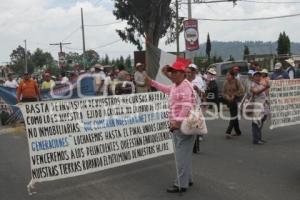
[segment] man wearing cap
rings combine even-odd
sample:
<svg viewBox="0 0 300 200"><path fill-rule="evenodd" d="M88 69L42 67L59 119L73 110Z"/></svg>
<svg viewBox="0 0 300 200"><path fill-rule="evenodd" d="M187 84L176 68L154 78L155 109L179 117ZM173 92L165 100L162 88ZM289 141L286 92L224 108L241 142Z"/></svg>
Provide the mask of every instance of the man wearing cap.
<svg viewBox="0 0 300 200"><path fill-rule="evenodd" d="M216 75L217 73L215 69L214 68L210 68L207 70L206 79L206 86L207 84L206 90L206 94L207 102L211 102L215 103L218 109L218 113L219 111L219 103L218 90L218 86L216 80Z"/></svg>
<svg viewBox="0 0 300 200"><path fill-rule="evenodd" d="M134 74L134 79L136 86L136 92L139 93L143 93L148 92L148 86L146 84L144 76L143 72L144 74L145 72L144 65L141 63L137 63L136 66L136 72Z"/></svg>
<svg viewBox="0 0 300 200"><path fill-rule="evenodd" d="M286 70L286 71L288 74L290 79L294 79L295 77L295 72L296 74L295 68L295 64L293 59L289 58L290 59L285 60L289 66L288 67Z"/></svg>
<svg viewBox="0 0 300 200"><path fill-rule="evenodd" d="M233 66L231 70L234 72L235 76L236 79L240 80L240 68L237 66Z"/></svg>
<svg viewBox="0 0 300 200"><path fill-rule="evenodd" d="M39 97L40 99L40 94L37 83L36 81L32 80L29 73L24 73L23 80L22 79L17 90L17 102L29 102L38 101Z"/></svg>
<svg viewBox="0 0 300 200"><path fill-rule="evenodd" d="M169 95L169 112L168 114L170 122L170 131L172 132L173 136L175 158L177 174L177 178L175 182L172 186L167 189L167 192L172 193L177 193L186 191L188 187L192 185L192 178L191 174L192 162L192 153L195 140L195 135L184 135L180 129L182 121L187 117L191 109L196 105L196 101L191 83L185 78L185 71L187 67L190 63L190 61L181 58L177 58L176 62L171 65L173 66L165 66L163 71L168 71L168 76L174 84L171 86L161 84L153 80L149 76L145 75L146 80L154 87L164 93Z"/></svg>
<svg viewBox="0 0 300 200"><path fill-rule="evenodd" d="M285 72L282 68L282 64L279 62L277 62L274 67L274 71L275 70L271 76L271 80L289 79L289 76L287 72Z"/></svg>

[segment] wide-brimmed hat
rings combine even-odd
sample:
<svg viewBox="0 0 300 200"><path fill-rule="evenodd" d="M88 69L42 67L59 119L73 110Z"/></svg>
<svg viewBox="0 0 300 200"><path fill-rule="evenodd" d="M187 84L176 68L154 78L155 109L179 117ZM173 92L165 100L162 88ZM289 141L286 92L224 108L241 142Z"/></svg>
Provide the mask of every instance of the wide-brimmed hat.
<svg viewBox="0 0 300 200"><path fill-rule="evenodd" d="M96 69L103 70L104 70L104 67L100 64L95 64L94 68Z"/></svg>
<svg viewBox="0 0 300 200"><path fill-rule="evenodd" d="M192 63L193 64L188 65L188 68L192 68L197 70L198 69L197 65L196 65Z"/></svg>
<svg viewBox="0 0 300 200"><path fill-rule="evenodd" d="M267 69L263 69L261 72L261 73L266 74L268 74L268 70Z"/></svg>
<svg viewBox="0 0 300 200"><path fill-rule="evenodd" d="M213 75L216 75L217 73L215 69L214 68L210 68L206 71L209 73Z"/></svg>
<svg viewBox="0 0 300 200"><path fill-rule="evenodd" d="M174 63L170 66L169 65L169 70L184 71L185 71L185 70L191 63L191 61L183 58L179 58L179 56Z"/></svg>
<svg viewBox="0 0 300 200"><path fill-rule="evenodd" d="M136 68L142 66L143 66L143 64L139 62L136 64Z"/></svg>
<svg viewBox="0 0 300 200"><path fill-rule="evenodd" d="M277 62L274 67L275 71L276 69L280 69L282 66L283 65L279 62Z"/></svg>
<svg viewBox="0 0 300 200"><path fill-rule="evenodd" d="M288 64L294 67L295 67L295 64L293 59L292 58L288 58L290 59L285 60Z"/></svg>

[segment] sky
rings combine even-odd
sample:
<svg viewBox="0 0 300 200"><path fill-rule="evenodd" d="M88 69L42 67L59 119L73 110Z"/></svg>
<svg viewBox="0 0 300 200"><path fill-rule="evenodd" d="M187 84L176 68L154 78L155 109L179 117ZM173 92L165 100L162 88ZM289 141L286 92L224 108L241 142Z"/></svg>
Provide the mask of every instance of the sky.
<svg viewBox="0 0 300 200"><path fill-rule="evenodd" d="M51 43L64 42L70 42L71 44L63 46L63 51L68 52L70 51L75 52L82 53L82 45L80 8L83 8L85 28L86 49L95 49L102 58L107 54L111 57L115 58L121 56L127 57L129 55L133 56L133 52L137 48L128 43L121 41L115 30L120 29L126 26L126 22L118 22L112 14L113 8L113 0L5 0L1 0L0 9L0 65L10 61L10 55L13 49L17 49L18 45L24 46L24 40L27 40L27 49L33 52L37 48L41 48L43 51L50 52L56 60L59 46L48 45ZM199 40L201 44L206 41L207 33L209 33L211 40L222 41L277 41L280 32L285 31L292 42L300 42L300 16L296 17L271 20L258 21L236 22L198 21L199 31ZM192 14L193 18L236 19L246 18L269 17L294 14L300 13L300 0L258 0L249 2L238 2L235 7L231 2L208 4L193 4L192 9ZM166 51L176 51L175 44L166 46L162 38L160 44L160 48ZM179 15L186 18L188 14L186 4L182 4ZM183 34L180 35L180 50L185 50ZM256 3L258 2L284 2L282 3ZM102 26L87 26L89 25L104 25ZM291 1L299 3L286 3Z"/></svg>

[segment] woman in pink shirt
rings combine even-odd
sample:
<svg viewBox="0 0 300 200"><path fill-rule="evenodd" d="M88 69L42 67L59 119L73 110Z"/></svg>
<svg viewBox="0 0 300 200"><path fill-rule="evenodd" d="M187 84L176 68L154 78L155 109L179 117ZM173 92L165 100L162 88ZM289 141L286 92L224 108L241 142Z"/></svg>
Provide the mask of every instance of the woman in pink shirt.
<svg viewBox="0 0 300 200"><path fill-rule="evenodd" d="M187 117L192 107L194 107L196 103L191 83L185 78L185 70L191 62L185 59L177 58L176 62L171 66L165 66L163 70L164 74L174 83L170 86L161 84L151 79L145 74L145 78L151 85L153 87L168 95L169 95L169 110L170 130L173 134L174 149L176 166L177 170L177 178L172 186L167 189L167 192L172 193L185 192L189 186L193 184L191 175L192 173L192 152L195 139L195 135L185 135L181 132L180 128L181 124L185 117Z"/></svg>

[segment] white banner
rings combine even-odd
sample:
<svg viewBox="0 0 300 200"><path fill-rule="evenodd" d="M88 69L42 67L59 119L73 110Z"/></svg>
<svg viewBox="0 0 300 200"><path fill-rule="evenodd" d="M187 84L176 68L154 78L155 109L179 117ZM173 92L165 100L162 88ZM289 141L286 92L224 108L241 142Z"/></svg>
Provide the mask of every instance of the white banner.
<svg viewBox="0 0 300 200"><path fill-rule="evenodd" d="M81 175L128 164L147 159L172 153L173 149L167 113L168 108L165 94L158 92L153 93L148 93L107 97L100 97L65 100L25 103L19 104L25 121L30 154L31 170L32 179L36 182L48 181Z"/></svg>
<svg viewBox="0 0 300 200"><path fill-rule="evenodd" d="M271 124L270 128L273 128L293 125L300 124L300 79L296 79L292 80L280 80L272 81L270 92L270 99L271 119Z"/></svg>

